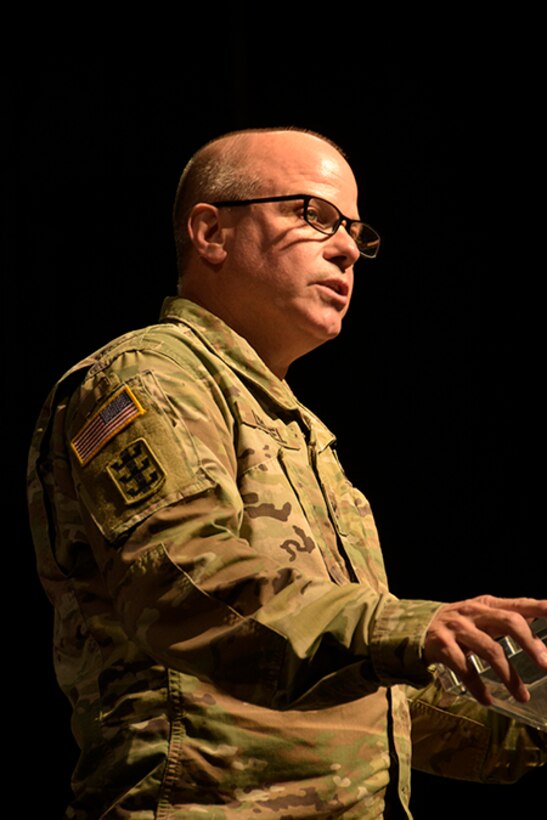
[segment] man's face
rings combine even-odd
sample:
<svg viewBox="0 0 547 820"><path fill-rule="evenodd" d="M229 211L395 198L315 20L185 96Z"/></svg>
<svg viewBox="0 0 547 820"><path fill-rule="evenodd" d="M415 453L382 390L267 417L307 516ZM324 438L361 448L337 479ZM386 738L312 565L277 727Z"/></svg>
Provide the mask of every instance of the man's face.
<svg viewBox="0 0 547 820"><path fill-rule="evenodd" d="M292 361L338 334L349 305L353 287L353 266L360 255L355 243L341 226L333 236L323 235L305 222L301 201L259 203L222 212L221 217L229 228L228 255L223 274L230 324L250 342L274 372L282 375ZM260 196L288 195L298 193L314 195L330 201L348 218L358 218L356 184L352 171L341 155L326 142L298 131L251 135L251 155L257 154L253 170L258 169L264 183Z"/></svg>

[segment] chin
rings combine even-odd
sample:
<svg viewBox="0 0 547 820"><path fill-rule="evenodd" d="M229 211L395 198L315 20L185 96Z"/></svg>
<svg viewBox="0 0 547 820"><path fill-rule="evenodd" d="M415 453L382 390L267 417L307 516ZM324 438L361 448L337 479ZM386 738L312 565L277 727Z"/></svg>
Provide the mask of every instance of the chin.
<svg viewBox="0 0 547 820"><path fill-rule="evenodd" d="M342 316L338 315L330 322L322 324L322 334L325 341L336 338L340 333L342 329Z"/></svg>
<svg viewBox="0 0 547 820"><path fill-rule="evenodd" d="M323 344L336 338L340 334L342 327L342 323L340 319L337 323L331 323L325 326L317 327L315 332L310 340L310 345L308 349L311 350L316 348Z"/></svg>
<svg viewBox="0 0 547 820"><path fill-rule="evenodd" d="M306 315L303 322L301 315L298 321L296 316L292 325L285 324L286 332L285 341L292 337L294 344L293 351L298 351L296 358L300 357L331 340L335 339L341 332L343 316L338 312L333 313L329 312L328 316Z"/></svg>

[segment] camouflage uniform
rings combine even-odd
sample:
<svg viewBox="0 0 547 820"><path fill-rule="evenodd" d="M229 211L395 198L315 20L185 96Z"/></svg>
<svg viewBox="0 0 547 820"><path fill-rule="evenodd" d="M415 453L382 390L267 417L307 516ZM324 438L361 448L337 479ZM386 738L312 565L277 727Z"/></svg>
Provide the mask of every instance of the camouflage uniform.
<svg viewBox="0 0 547 820"><path fill-rule="evenodd" d="M163 323L122 337L70 370L51 393L36 429L30 468L30 507L40 577L55 608L55 659L58 681L74 706L73 730L82 753L72 781L76 798L67 816L74 818L283 818L382 818L388 786L395 816L409 817L410 718L405 685L420 686L431 681L421 657L425 630L439 604L399 600L389 593L374 522L366 499L347 482L335 453L333 436L266 367L247 343L214 316L190 302L176 298L165 302ZM520 754L511 774L540 761L532 742L498 730L494 755L489 754L492 733L470 715L455 719L438 710L438 695L431 688L415 702L416 726L428 739L421 762L440 772L473 777L507 776L506 749L519 744Z"/></svg>

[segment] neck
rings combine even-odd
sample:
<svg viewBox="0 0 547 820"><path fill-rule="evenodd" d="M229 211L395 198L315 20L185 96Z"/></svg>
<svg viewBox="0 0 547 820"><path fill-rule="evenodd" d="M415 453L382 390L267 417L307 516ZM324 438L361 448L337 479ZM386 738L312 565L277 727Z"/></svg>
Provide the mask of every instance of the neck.
<svg viewBox="0 0 547 820"><path fill-rule="evenodd" d="M215 315L239 335L247 341L270 370L276 376L281 380L285 378L290 365L298 356L290 356L286 346L282 344L275 346L275 340L259 332L251 332L244 322L231 310L229 304L218 298L215 293L206 294L200 289L192 287L190 282L184 284L184 279L179 290L179 296L191 301Z"/></svg>

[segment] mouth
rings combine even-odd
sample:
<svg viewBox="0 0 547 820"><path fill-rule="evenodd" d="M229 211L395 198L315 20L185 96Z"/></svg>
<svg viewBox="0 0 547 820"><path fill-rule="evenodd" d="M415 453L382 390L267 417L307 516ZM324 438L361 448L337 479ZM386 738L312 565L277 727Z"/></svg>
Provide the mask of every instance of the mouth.
<svg viewBox="0 0 547 820"><path fill-rule="evenodd" d="M349 284L345 279L333 278L320 281L315 283L321 287L326 288L330 291L339 296L345 298L349 295Z"/></svg>

